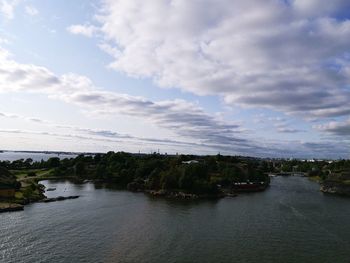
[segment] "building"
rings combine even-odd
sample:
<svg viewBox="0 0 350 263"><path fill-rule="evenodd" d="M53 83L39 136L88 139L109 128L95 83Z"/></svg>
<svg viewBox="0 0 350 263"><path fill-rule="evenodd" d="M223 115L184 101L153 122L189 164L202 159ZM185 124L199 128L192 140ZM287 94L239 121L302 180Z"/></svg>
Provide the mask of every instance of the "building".
<svg viewBox="0 0 350 263"><path fill-rule="evenodd" d="M200 162L196 160L191 160L189 161L182 161L182 164L196 164Z"/></svg>

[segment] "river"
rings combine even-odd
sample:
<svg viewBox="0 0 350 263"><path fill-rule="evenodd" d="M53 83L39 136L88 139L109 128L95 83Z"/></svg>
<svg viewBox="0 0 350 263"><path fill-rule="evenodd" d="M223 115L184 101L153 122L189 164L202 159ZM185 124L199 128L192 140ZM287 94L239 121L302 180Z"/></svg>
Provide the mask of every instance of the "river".
<svg viewBox="0 0 350 263"><path fill-rule="evenodd" d="M50 203L37 203L26 206L24 211L0 214L0 262L17 262L144 262L261 262L305 262L350 263L350 199L324 195L318 191L319 185L310 181L306 178L294 177L277 177L272 179L271 186L264 193L242 194L237 197L203 201L180 201L151 198L143 194L97 187L91 183L79 185L68 182L43 181L47 187L57 187L56 191L46 193L50 197L61 195L81 195L79 199Z"/></svg>

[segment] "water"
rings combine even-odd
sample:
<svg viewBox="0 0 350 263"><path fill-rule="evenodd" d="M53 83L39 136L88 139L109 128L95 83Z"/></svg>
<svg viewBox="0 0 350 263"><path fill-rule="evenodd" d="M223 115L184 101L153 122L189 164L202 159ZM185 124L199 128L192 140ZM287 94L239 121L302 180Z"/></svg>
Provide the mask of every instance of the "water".
<svg viewBox="0 0 350 263"><path fill-rule="evenodd" d="M143 262L256 262L327 262L350 263L350 199L324 195L318 191L319 186L305 178L293 177L277 177L272 180L271 186L266 192L241 195L235 198L227 198L214 201L174 201L151 198L143 194L96 187L92 184L75 185L68 182L43 182L47 187L57 187L56 191L48 192L48 196L67 195L82 195L79 199L43 204L39 203L26 206L23 212L0 214L0 262Z"/></svg>
<svg viewBox="0 0 350 263"><path fill-rule="evenodd" d="M47 161L49 158L54 157L59 157L60 159L69 158L73 158L77 156L76 154L67 154L47 153L42 153L22 152L13 152L9 151L7 152L0 152L0 161L13 161L21 159L25 159L30 158L34 160L32 161L40 161L42 160Z"/></svg>

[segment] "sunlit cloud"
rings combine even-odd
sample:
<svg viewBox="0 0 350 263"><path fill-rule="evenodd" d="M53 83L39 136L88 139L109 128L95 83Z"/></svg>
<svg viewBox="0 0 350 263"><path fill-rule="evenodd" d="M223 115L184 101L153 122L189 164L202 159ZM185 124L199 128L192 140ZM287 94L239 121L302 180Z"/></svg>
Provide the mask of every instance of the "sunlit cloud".
<svg viewBox="0 0 350 263"><path fill-rule="evenodd" d="M321 125L316 125L315 128L319 129L319 130L333 135L340 136L343 138L346 137L344 138L350 139L350 119L343 121L334 121Z"/></svg>
<svg viewBox="0 0 350 263"><path fill-rule="evenodd" d="M98 28L92 25L72 25L67 28L67 30L72 34L81 35L89 37L92 37L96 32L97 34Z"/></svg>
<svg viewBox="0 0 350 263"><path fill-rule="evenodd" d="M25 7L25 11L28 15L33 16L35 16L39 14L38 8L37 10L34 6L29 6L29 5Z"/></svg>
<svg viewBox="0 0 350 263"><path fill-rule="evenodd" d="M346 88L350 81L350 62L348 57L350 42L350 20L336 19L350 8L349 2L340 0L327 3L321 0L305 1L246 1L234 0L177 1L105 0L98 16L97 26L103 35L100 47L115 59L109 66L130 76L147 77L152 79L161 87L174 87L199 95L220 95L228 105L256 108L266 108L305 118L320 119L327 117L350 115L350 92Z"/></svg>
<svg viewBox="0 0 350 263"><path fill-rule="evenodd" d="M2 14L5 18L10 20L14 18L15 8L20 4L21 0L0 0L0 14Z"/></svg>

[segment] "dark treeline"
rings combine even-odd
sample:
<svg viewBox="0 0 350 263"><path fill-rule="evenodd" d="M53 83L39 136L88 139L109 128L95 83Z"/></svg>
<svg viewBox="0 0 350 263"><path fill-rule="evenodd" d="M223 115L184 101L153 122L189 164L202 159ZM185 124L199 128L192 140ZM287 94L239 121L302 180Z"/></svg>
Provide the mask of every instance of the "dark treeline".
<svg viewBox="0 0 350 263"><path fill-rule="evenodd" d="M49 171L47 175L61 178L72 177L82 180L94 180L114 183L132 190L181 190L186 192L200 194L205 193L215 194L221 189L228 189L237 183L248 182L269 184L268 173L303 173L308 176L317 176L322 180L349 179L350 160L324 161L281 160L275 159L263 159L234 156L224 156L220 155L212 156L179 155L173 156L156 154L140 155L121 152L109 152L105 154L82 155L69 159L50 158L46 161L35 162L31 159L23 159L11 162L7 161L0 162L0 167L17 172L22 170L29 177L35 177L37 171L45 169Z"/></svg>
<svg viewBox="0 0 350 263"><path fill-rule="evenodd" d="M283 172L301 172L306 173L307 176L318 176L322 180L331 179L336 177L340 175L348 174L350 170L350 160L336 160L332 161L320 160L305 161L297 160L284 160L276 162L274 166L276 171Z"/></svg>
<svg viewBox="0 0 350 263"><path fill-rule="evenodd" d="M214 156L198 156L186 155L170 156L157 154L143 155L136 155L123 152L108 152L107 154L85 155L80 155L75 158L67 159L51 158L46 161L34 162L30 159L11 162L0 162L0 165L10 170L28 170L28 176L35 176L35 172L30 172L31 170L40 169L51 169L50 176L61 177L73 176L83 180L88 179L115 183L127 187L131 190L139 190L180 189L188 192L200 194L205 193L217 193L221 187L229 187L236 182L261 182L268 183L269 179L267 173L273 170L272 163L266 161L254 159L218 155Z"/></svg>

